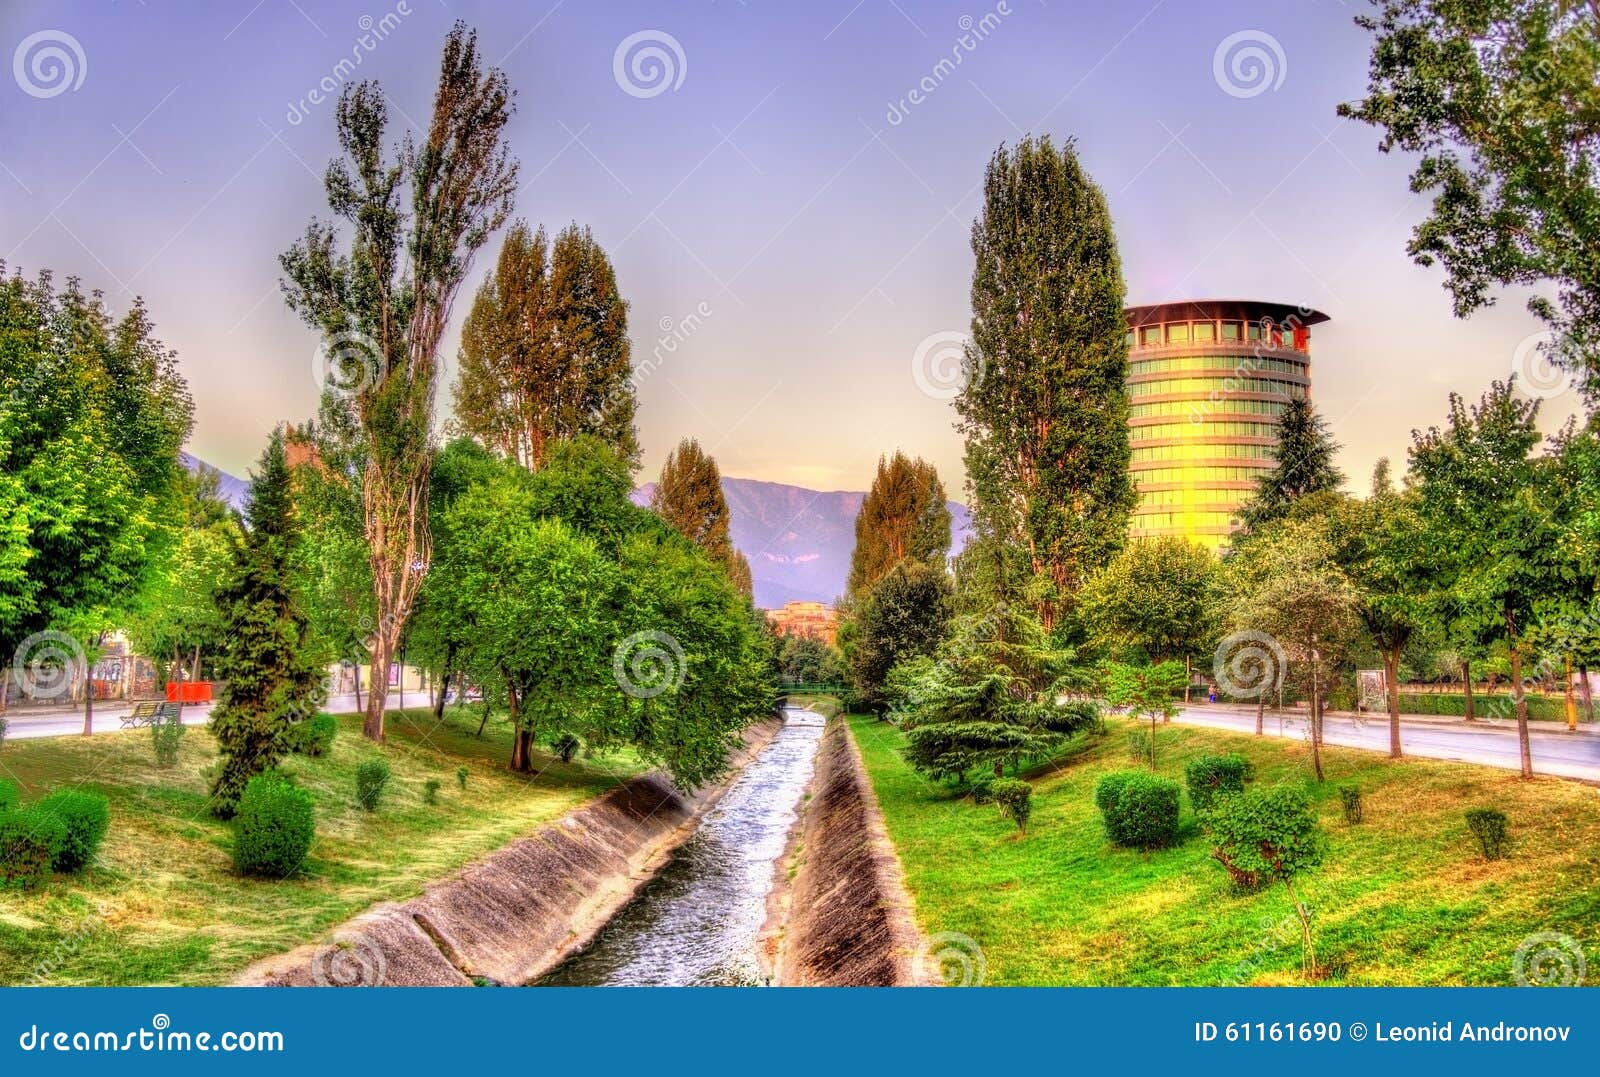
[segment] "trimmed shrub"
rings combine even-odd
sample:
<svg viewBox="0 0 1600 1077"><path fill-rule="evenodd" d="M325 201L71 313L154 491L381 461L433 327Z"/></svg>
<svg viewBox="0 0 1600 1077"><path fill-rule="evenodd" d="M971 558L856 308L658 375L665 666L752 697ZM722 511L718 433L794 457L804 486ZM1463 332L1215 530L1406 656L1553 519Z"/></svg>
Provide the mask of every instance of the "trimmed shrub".
<svg viewBox="0 0 1600 1077"><path fill-rule="evenodd" d="M64 838L54 857L52 865L57 872L74 872L92 862L109 827L110 818L108 799L100 794L80 789L60 789L39 800L35 806L38 810L55 815L64 827Z"/></svg>
<svg viewBox="0 0 1600 1077"><path fill-rule="evenodd" d="M1174 781L1141 771L1126 771L1104 776L1097 788L1096 801L1101 811L1108 838L1116 845L1149 850L1171 845L1176 838L1180 811L1180 786Z"/></svg>
<svg viewBox="0 0 1600 1077"><path fill-rule="evenodd" d="M456 778L459 788L464 791L467 787L469 772L467 766L463 765L457 767L456 774Z"/></svg>
<svg viewBox="0 0 1600 1077"><path fill-rule="evenodd" d="M440 780L430 778L424 782L423 799L424 803L430 805L438 804L438 794L441 788L442 784Z"/></svg>
<svg viewBox="0 0 1600 1077"><path fill-rule="evenodd" d="M290 730L291 752L309 757L324 757L330 752L338 731L338 720L331 714L319 713L300 722Z"/></svg>
<svg viewBox="0 0 1600 1077"><path fill-rule="evenodd" d="M357 788L357 800L361 807L368 811L377 811L383 792L392 774L387 762L379 757L362 763L358 766L356 774Z"/></svg>
<svg viewBox="0 0 1600 1077"><path fill-rule="evenodd" d="M1317 820L1306 794L1294 788L1278 787L1261 790L1248 790L1237 795L1220 798L1204 818L1214 841L1213 857L1227 870L1236 887L1247 892L1315 868L1321 861L1325 846Z"/></svg>
<svg viewBox="0 0 1600 1077"><path fill-rule="evenodd" d="M1026 781L1013 778L1002 778L994 780L989 786L990 796L1004 814L1014 822L1020 831L1026 832L1027 823L1031 813L1031 798L1033 787Z"/></svg>
<svg viewBox="0 0 1600 1077"><path fill-rule="evenodd" d="M1465 816L1468 828L1477 840L1486 860L1495 860L1504 857L1508 842L1507 817L1503 812L1492 808L1474 808L1466 811Z"/></svg>
<svg viewBox="0 0 1600 1077"><path fill-rule="evenodd" d="M50 873L52 864L66 838L66 828L57 815L31 807L0 812L0 889L31 889L45 881Z"/></svg>
<svg viewBox="0 0 1600 1077"><path fill-rule="evenodd" d="M1219 796L1243 791L1245 783L1253 777L1253 765L1236 752L1223 755L1204 754L1192 759L1185 768L1185 779L1191 804L1198 813L1207 810Z"/></svg>
<svg viewBox="0 0 1600 1077"><path fill-rule="evenodd" d="M15 809L20 801L20 791L16 782L10 779L0 778L0 813Z"/></svg>
<svg viewBox="0 0 1600 1077"><path fill-rule="evenodd" d="M986 775L971 783L970 792L975 805L986 805L994 802L992 786L995 780L992 776Z"/></svg>
<svg viewBox="0 0 1600 1077"><path fill-rule="evenodd" d="M150 728L154 752L158 766L165 767L174 766L177 762L182 739L186 728L178 716L153 722Z"/></svg>
<svg viewBox="0 0 1600 1077"><path fill-rule="evenodd" d="M1349 825L1355 825L1361 823L1363 819L1363 812L1362 795L1360 789L1354 786L1340 786L1339 791L1345 822Z"/></svg>
<svg viewBox="0 0 1600 1077"><path fill-rule="evenodd" d="M235 831L233 857L236 869L242 874L284 878L298 872L304 863L314 838L314 811L311 795L275 771L268 771L250 778L233 819Z"/></svg>

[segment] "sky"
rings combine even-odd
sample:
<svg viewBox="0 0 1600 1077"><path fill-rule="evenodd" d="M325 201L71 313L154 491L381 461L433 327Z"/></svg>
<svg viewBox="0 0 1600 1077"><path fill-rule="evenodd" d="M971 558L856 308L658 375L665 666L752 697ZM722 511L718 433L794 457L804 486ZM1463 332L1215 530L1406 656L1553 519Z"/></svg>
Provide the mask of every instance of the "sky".
<svg viewBox="0 0 1600 1077"><path fill-rule="evenodd" d="M627 301L635 364L653 359L638 385L645 482L680 438L695 435L727 474L830 489L865 489L879 455L898 448L929 458L957 493L963 469L942 358L970 321L971 231L987 159L1028 132L1070 140L1108 197L1131 303L1239 296L1304 304L1332 316L1312 336L1314 398L1343 447L1340 462L1358 493L1380 455L1402 464L1412 429L1444 421L1450 390L1474 397L1525 359L1539 326L1516 291L1468 322L1454 320L1440 269L1413 265L1404 246L1427 201L1408 190L1409 160L1379 152L1377 131L1337 117L1336 105L1362 95L1371 38L1352 21L1364 3L1020 0L613 3L438 0L0 2L0 148L0 261L29 275L45 267L101 290L117 313L142 295L196 398L191 453L243 475L275 425L315 413L317 340L281 300L278 257L326 207L320 177L334 151L333 106L319 88L346 78L377 78L392 102L395 136L428 116L442 41L453 20L466 20L518 95L507 139L522 168L515 215L556 228L586 223L612 257ZM498 249L498 235L476 257L443 349L447 380L453 378L459 322ZM1578 406L1568 391L1543 404L1547 430Z"/></svg>

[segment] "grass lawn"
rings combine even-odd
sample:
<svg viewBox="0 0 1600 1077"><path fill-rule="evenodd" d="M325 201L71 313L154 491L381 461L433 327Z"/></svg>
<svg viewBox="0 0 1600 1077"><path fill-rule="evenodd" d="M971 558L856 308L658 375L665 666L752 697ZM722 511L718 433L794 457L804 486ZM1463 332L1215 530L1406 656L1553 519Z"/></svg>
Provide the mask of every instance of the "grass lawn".
<svg viewBox="0 0 1600 1077"><path fill-rule="evenodd" d="M340 731L329 757L290 757L284 764L315 797L317 837L304 875L283 882L243 879L231 870L231 827L208 814L206 769L215 759L215 741L204 726L188 729L176 768L157 768L148 730L9 742L0 751L0 774L20 783L25 803L59 786L80 785L109 797L112 823L97 864L76 875L58 875L36 892L0 891L0 984L213 984L226 982L252 961L313 940L375 902L412 897L428 882L558 816L642 769L631 753L568 764L536 755L534 779L509 772L510 730L505 721L491 722L482 741L475 737L479 714L450 707L439 727L426 709L389 714L387 743L380 749L361 738L359 715L340 716ZM381 751L394 772L378 813L366 813L355 804L355 767ZM423 784L430 777L443 782L435 806L423 803ZM470 771L465 792L457 785L456 770L463 765Z"/></svg>
<svg viewBox="0 0 1600 1077"><path fill-rule="evenodd" d="M1156 985L1300 984L1299 926L1283 886L1251 895L1234 894L1185 800L1179 846L1147 854L1117 849L1106 841L1092 798L1098 776L1128 766L1124 720L1111 719L1107 736L1080 736L1061 759L1026 775L1035 785L1033 818L1024 837L991 806L977 806L942 783L928 783L903 762L899 731L870 717L849 718L902 862L922 931L964 933L983 947L989 984ZM1394 762L1372 753L1335 748L1323 752L1328 782L1318 788L1310 773L1308 745L1172 724L1158 733L1158 771L1181 782L1185 761L1202 751L1239 751L1255 763L1258 783L1294 783L1311 791L1330 843L1325 865L1300 888L1313 916L1317 955L1330 983L1401 985L1511 984L1513 956L1523 938L1541 930L1568 934L1586 950L1591 984L1600 961L1600 789L1550 778L1524 782L1508 771L1420 759ZM1465 808L1496 806L1509 816L1514 845L1507 860L1484 862L1463 820ZM1345 825L1336 789L1350 783L1363 790L1365 822Z"/></svg>

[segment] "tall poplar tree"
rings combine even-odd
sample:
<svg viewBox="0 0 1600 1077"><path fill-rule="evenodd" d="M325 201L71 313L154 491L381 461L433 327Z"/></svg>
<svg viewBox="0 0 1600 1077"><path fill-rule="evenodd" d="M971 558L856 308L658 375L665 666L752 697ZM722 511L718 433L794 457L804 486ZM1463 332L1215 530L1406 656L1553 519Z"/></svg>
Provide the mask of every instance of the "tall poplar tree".
<svg viewBox="0 0 1600 1077"><path fill-rule="evenodd" d="M459 378L453 389L455 411L460 430L533 470L543 465L550 442L589 433L600 438L628 463L637 467L639 448L634 422L636 407L627 326L627 303L621 298L613 265L588 228L572 225L558 233L552 250L543 227L532 233L520 221L507 234L495 271L480 288L463 327Z"/></svg>
<svg viewBox="0 0 1600 1077"><path fill-rule="evenodd" d="M347 249L336 225L313 219L303 238L281 257L287 305L321 333L337 377L324 393L340 395L362 444L361 515L372 573L375 625L368 641L373 673L363 733L382 740L389 667L430 561L428 501L439 346L455 296L476 252L508 217L516 190L517 165L501 141L514 104L503 72L483 67L475 34L458 21L446 39L431 121L419 140L405 138L393 158L385 154L389 99L374 80L348 84L334 112L341 155L329 164L324 181L330 209L351 226Z"/></svg>
<svg viewBox="0 0 1600 1077"><path fill-rule="evenodd" d="M863 500L855 521L855 542L847 584L847 597L855 597L888 574L900 561L908 559L942 568L951 544L951 521L945 489L933 465L918 457L913 460L898 450L889 458L880 458L873 484Z"/></svg>
<svg viewBox="0 0 1600 1077"><path fill-rule="evenodd" d="M753 583L748 562L734 546L730 535L730 513L721 486L721 476L715 460L702 450L697 440L686 437L668 456L652 499L652 509L675 530L708 554L713 561L723 567L737 587L748 597L752 594Z"/></svg>
<svg viewBox="0 0 1600 1077"><path fill-rule="evenodd" d="M967 366L972 375L956 400L979 530L1025 550L1033 579L1029 593L1046 629L1071 607L1077 588L1120 549L1136 494L1129 473L1125 287L1112 224L1103 193L1083 169L1070 141L1057 149L1048 138L1026 138L1013 149L1002 145L987 165L984 211L973 227L972 338Z"/></svg>
<svg viewBox="0 0 1600 1077"><path fill-rule="evenodd" d="M209 723L221 753L212 782L212 811L223 818L231 817L250 778L271 767L288 752L287 733L295 722L309 718L325 699L325 670L319 650L311 644L311 625L294 592L292 568L299 533L282 433L275 431L253 478L246 513L248 531L236 554L232 580L217 593L223 642L215 663L224 686Z"/></svg>

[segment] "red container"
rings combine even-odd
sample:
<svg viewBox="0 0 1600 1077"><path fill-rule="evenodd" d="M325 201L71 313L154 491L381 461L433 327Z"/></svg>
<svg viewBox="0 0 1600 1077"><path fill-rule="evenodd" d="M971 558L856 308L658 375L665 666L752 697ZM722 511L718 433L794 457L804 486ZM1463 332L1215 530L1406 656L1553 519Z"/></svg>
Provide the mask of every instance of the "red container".
<svg viewBox="0 0 1600 1077"><path fill-rule="evenodd" d="M168 682L165 687L167 701L186 704L212 703L212 682L204 681L187 681L185 682Z"/></svg>

